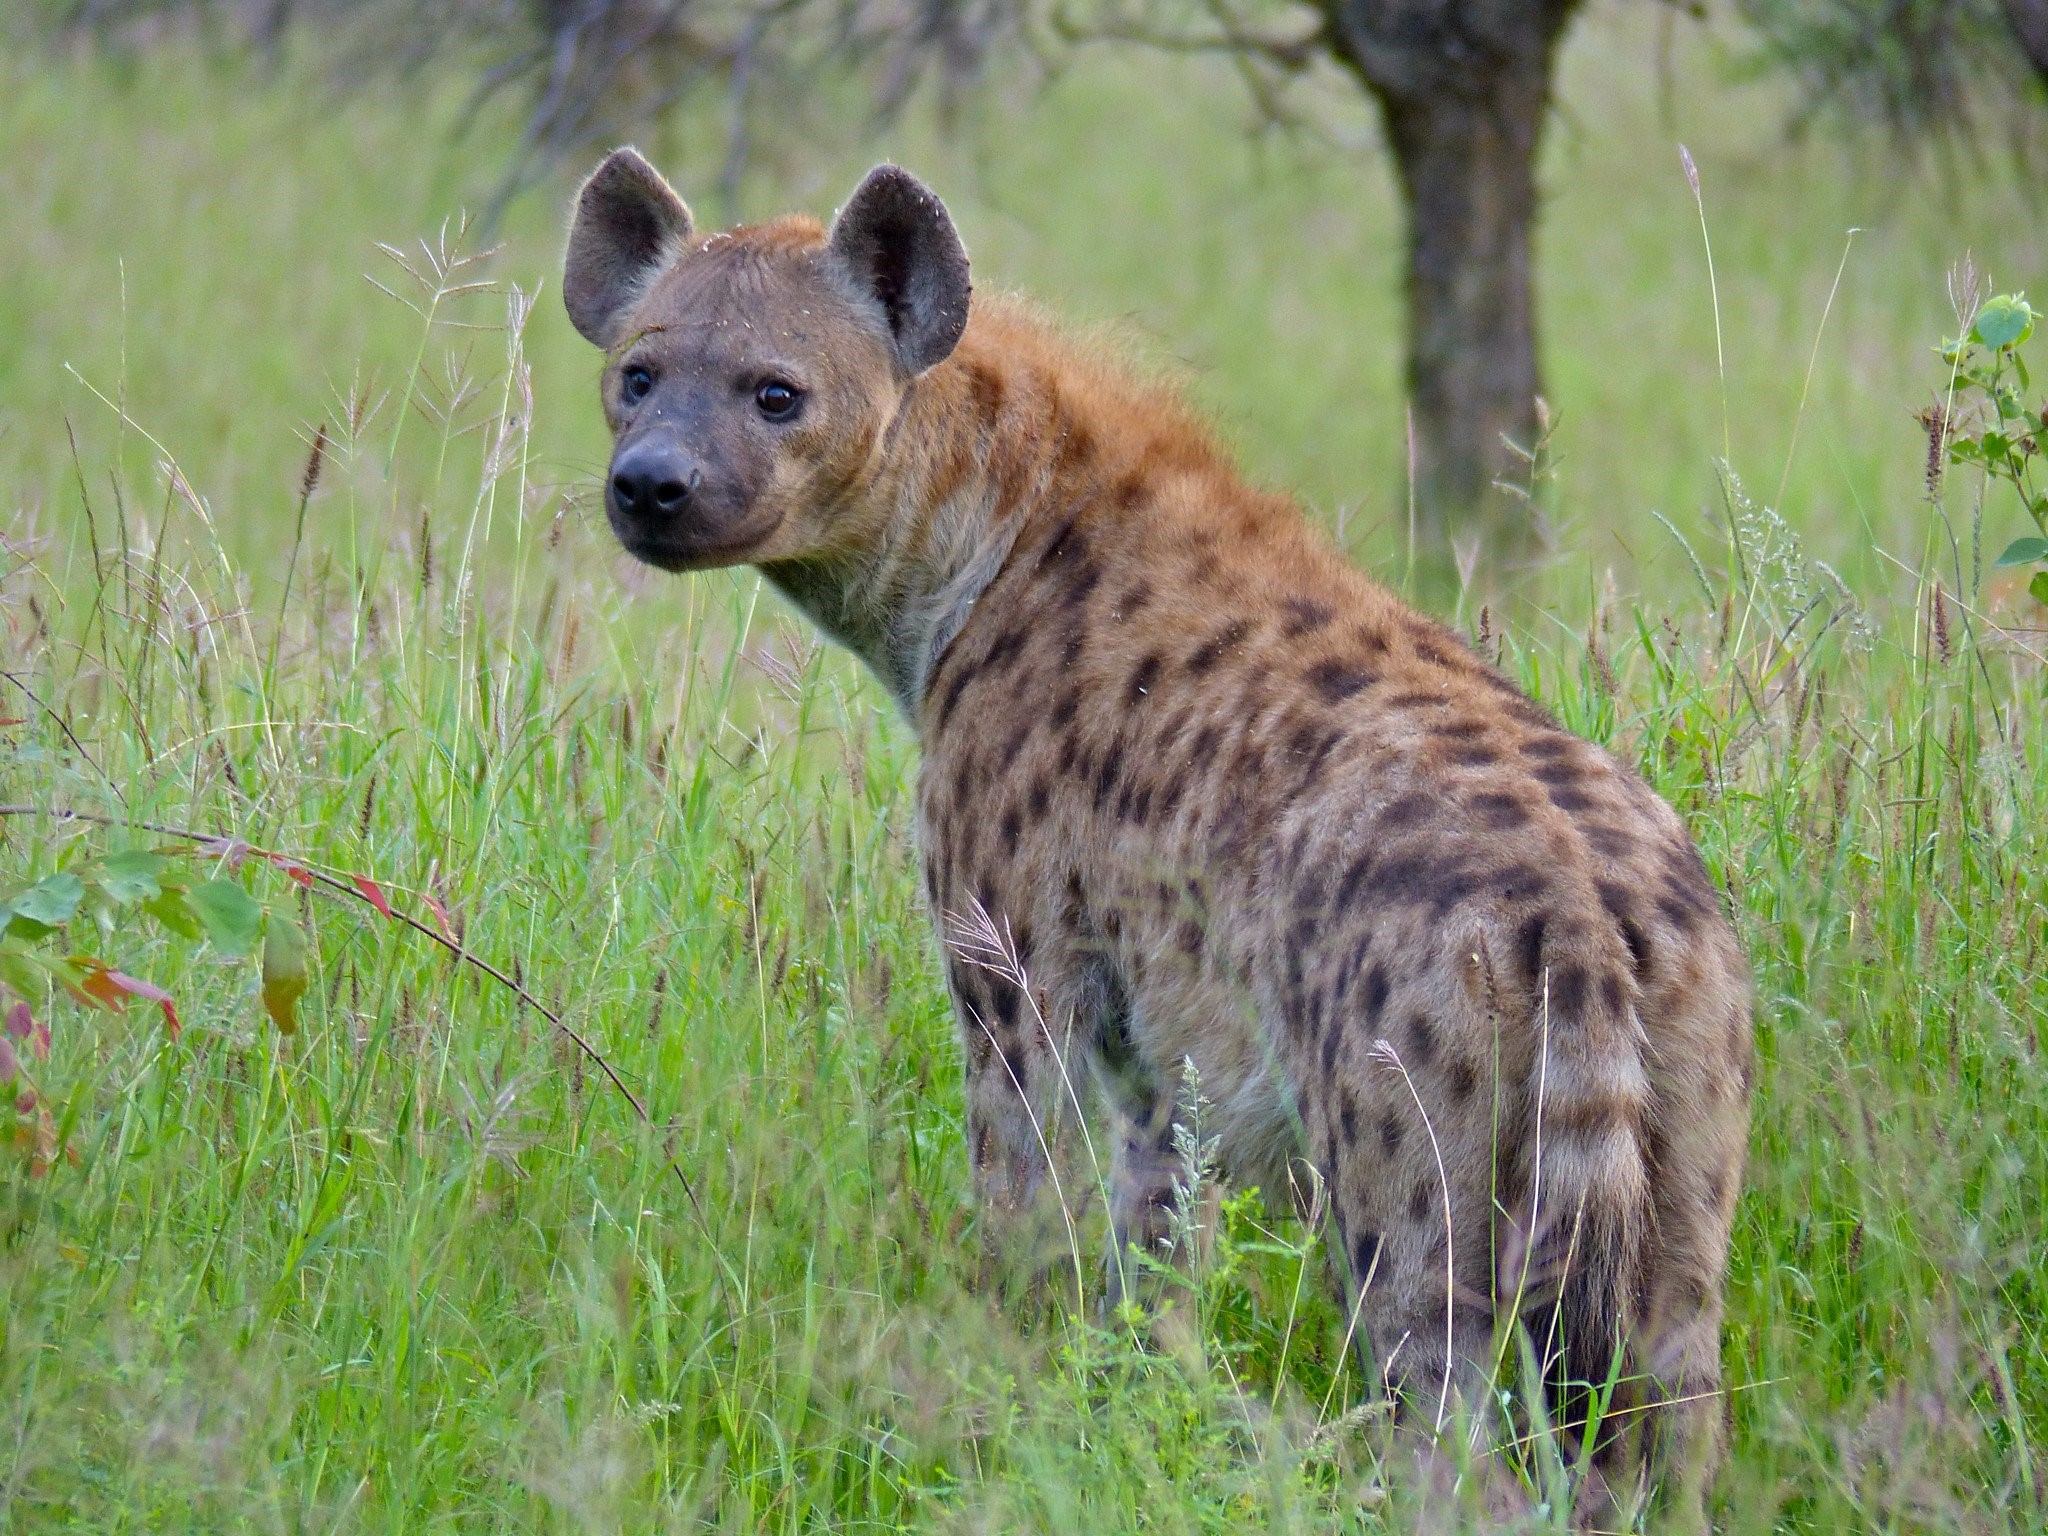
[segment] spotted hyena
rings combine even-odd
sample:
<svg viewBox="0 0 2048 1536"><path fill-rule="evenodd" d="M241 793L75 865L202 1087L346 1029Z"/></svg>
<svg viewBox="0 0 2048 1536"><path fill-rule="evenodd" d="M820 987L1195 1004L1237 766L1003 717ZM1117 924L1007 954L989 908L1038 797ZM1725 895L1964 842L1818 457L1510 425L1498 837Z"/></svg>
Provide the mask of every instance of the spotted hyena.
<svg viewBox="0 0 2048 1536"><path fill-rule="evenodd" d="M1752 1047L1746 967L1714 886L1678 817L1631 770L1569 733L1459 640L1348 564L1287 499L1252 487L1170 391L1004 299L971 298L967 257L947 211L923 183L889 165L871 172L830 226L796 216L707 236L647 162L621 149L582 188L568 245L564 294L574 324L606 353L602 397L615 438L605 505L627 550L670 571L749 563L871 667L919 733L918 823L933 914L988 914L1018 966L949 965L965 1058L973 1178L993 1228L1032 1209L1049 1174L1045 1135L1088 1082L1117 1129L1111 1212L1119 1236L1145 1242L1161 1231L1175 1083L1195 1064L1228 1172L1270 1190L1324 1180L1347 1296L1377 1369L1433 1424L1446 1394L1476 1405L1505 1325L1521 1314L1563 1378L1623 1384L1685 1519L1694 1521L1717 1448L1721 1285L1745 1148Z"/></svg>

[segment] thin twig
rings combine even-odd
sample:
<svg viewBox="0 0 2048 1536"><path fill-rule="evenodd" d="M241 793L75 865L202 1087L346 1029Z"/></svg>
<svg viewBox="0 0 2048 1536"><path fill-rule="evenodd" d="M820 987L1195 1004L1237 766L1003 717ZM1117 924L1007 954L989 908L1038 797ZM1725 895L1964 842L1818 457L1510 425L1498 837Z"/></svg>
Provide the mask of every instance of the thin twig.
<svg viewBox="0 0 2048 1536"><path fill-rule="evenodd" d="M594 1045L524 986L489 961L387 901L379 908L393 919L443 948L457 961L473 967L502 985L569 1039L629 1103L640 1121L651 1129L656 1128L645 1103ZM0 804L0 817L47 816L61 820L73 820L111 827L127 826L204 845L227 845L233 838L173 825L115 817L59 806ZM351 881L312 867L294 855L282 854L247 844L250 854L272 861L282 859L328 889L369 905L378 905ZM709 1224L693 1185L674 1157L667 1162L709 1238Z"/></svg>

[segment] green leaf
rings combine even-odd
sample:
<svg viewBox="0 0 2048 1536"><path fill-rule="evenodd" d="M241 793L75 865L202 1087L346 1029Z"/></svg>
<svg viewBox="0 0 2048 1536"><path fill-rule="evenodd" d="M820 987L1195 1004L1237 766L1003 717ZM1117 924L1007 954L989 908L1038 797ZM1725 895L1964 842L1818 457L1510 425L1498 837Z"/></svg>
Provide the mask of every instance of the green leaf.
<svg viewBox="0 0 2048 1536"><path fill-rule="evenodd" d="M2028 591L2041 604L2048 607L2048 571L2037 572L2029 584Z"/></svg>
<svg viewBox="0 0 2048 1536"><path fill-rule="evenodd" d="M261 908L239 884L229 880L213 879L194 886L186 898L213 945L226 955L239 958L252 953L261 934L263 913Z"/></svg>
<svg viewBox="0 0 2048 1536"><path fill-rule="evenodd" d="M183 892L174 889L165 891L144 903L143 910L174 934L194 942L200 941L205 934L196 915Z"/></svg>
<svg viewBox="0 0 2048 1536"><path fill-rule="evenodd" d="M123 906L138 902L146 902L161 894L162 889L158 877L166 862L161 855L145 851L131 851L111 855L103 861L95 881L111 900Z"/></svg>
<svg viewBox="0 0 2048 1536"><path fill-rule="evenodd" d="M273 911L266 922L262 963L262 996L264 1007L281 1033L292 1036L297 1030L296 1004L307 987L306 943L297 923L283 913Z"/></svg>
<svg viewBox="0 0 2048 1536"><path fill-rule="evenodd" d="M18 939L0 938L0 980L21 997L40 996L47 980L44 957L25 947Z"/></svg>
<svg viewBox="0 0 2048 1536"><path fill-rule="evenodd" d="M35 886L11 899L12 918L23 918L50 928L62 926L75 915L84 894L84 885L75 873L64 871L47 877Z"/></svg>
<svg viewBox="0 0 2048 1536"><path fill-rule="evenodd" d="M1971 332L1972 338L1984 346L1997 349L2015 345L2025 341L2032 332L2034 313L2021 294L1995 296L1987 300L1979 310Z"/></svg>
<svg viewBox="0 0 2048 1536"><path fill-rule="evenodd" d="M2048 537L2029 536L2014 540L1997 558L1994 563L1999 568L2048 561Z"/></svg>

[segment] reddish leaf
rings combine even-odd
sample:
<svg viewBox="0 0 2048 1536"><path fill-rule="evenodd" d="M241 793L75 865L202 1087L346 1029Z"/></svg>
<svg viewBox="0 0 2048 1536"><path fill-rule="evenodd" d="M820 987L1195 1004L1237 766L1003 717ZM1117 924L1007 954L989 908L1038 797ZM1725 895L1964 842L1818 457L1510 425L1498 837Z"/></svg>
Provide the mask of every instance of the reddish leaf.
<svg viewBox="0 0 2048 1536"><path fill-rule="evenodd" d="M80 958L80 963L91 968L81 984L84 991L107 1007L118 1010L130 998L140 998L157 1004L163 1013L170 1036L174 1041L181 1037L182 1023L170 994L153 984L96 962Z"/></svg>
<svg viewBox="0 0 2048 1536"><path fill-rule="evenodd" d="M0 1084L11 1083L19 1074L19 1064L17 1055L11 1042L4 1035L0 1035Z"/></svg>
<svg viewBox="0 0 2048 1536"><path fill-rule="evenodd" d="M224 859L230 873L239 871L242 864L256 850L248 843L238 837L210 838L200 839L201 847L209 854Z"/></svg>
<svg viewBox="0 0 2048 1536"><path fill-rule="evenodd" d="M111 979L113 972L95 962L79 961L88 968L76 988L87 998L105 1008L117 1011L125 1005L120 987Z"/></svg>
<svg viewBox="0 0 2048 1536"><path fill-rule="evenodd" d="M168 1031L174 1042L181 1037L182 1023L170 994L153 984L117 971L110 970L105 973L122 992L156 1003L163 1013Z"/></svg>
<svg viewBox="0 0 2048 1536"><path fill-rule="evenodd" d="M448 908L439 898L429 894L424 898L436 919L443 935L451 945L460 946L461 941Z"/></svg>
<svg viewBox="0 0 2048 1536"><path fill-rule="evenodd" d="M310 888L315 884L312 874L305 866L285 855L265 852L264 857L274 866L283 872L301 887Z"/></svg>
<svg viewBox="0 0 2048 1536"><path fill-rule="evenodd" d="M386 918L391 918L395 915L383 888L375 881L363 876L350 876L355 889L375 908Z"/></svg>
<svg viewBox="0 0 2048 1536"><path fill-rule="evenodd" d="M5 727L19 725L27 723L24 717L0 717L0 727Z"/></svg>
<svg viewBox="0 0 2048 1536"><path fill-rule="evenodd" d="M16 1039L27 1041L32 1055L39 1060L46 1060L50 1052L51 1038L47 1024L33 1016L26 1002L18 1000L7 1012L6 1032Z"/></svg>

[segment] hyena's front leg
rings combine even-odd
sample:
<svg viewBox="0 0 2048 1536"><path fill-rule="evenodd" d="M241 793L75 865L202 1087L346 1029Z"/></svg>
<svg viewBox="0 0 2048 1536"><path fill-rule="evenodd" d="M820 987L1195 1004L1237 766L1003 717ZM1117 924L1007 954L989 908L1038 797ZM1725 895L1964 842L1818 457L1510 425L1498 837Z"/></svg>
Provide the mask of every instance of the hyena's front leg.
<svg viewBox="0 0 2048 1536"><path fill-rule="evenodd" d="M1074 1008L1056 1009L1057 991L1018 966L980 964L960 956L957 942L949 964L949 980L966 1060L967 1139L984 1232L984 1256L1002 1274L1028 1283L1074 1258L1081 1214L1094 1180L1078 1109L1092 1048L1090 1030L1077 1026Z"/></svg>

